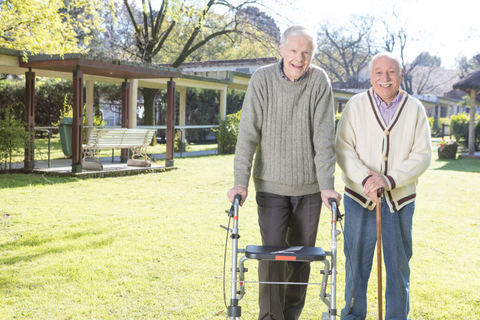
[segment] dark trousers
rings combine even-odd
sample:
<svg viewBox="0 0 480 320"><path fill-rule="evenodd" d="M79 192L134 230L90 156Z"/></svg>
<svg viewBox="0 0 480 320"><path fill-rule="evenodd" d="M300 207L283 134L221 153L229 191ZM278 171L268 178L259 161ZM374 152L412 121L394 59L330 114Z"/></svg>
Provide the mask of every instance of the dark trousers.
<svg viewBox="0 0 480 320"><path fill-rule="evenodd" d="M322 202L320 193L302 196L282 196L269 193L257 192L256 197L258 208L259 223L263 246L315 246ZM286 320L298 320L306 300L307 285L292 285L260 284L259 291L259 303L260 309L259 320L265 319ZM309 282L310 264L302 262L259 261L259 281L280 282Z"/></svg>

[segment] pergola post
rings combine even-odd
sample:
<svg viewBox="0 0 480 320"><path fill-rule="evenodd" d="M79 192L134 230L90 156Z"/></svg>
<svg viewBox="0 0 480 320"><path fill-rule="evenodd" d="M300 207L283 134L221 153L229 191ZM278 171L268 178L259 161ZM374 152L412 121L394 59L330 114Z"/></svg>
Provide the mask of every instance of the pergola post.
<svg viewBox="0 0 480 320"><path fill-rule="evenodd" d="M470 97L471 103L470 113L469 134L469 156L474 156L475 154L475 125L476 105L476 89L471 89Z"/></svg>
<svg viewBox="0 0 480 320"><path fill-rule="evenodd" d="M226 118L227 106L227 88L225 85L225 88L221 90L220 91L220 117L223 122Z"/></svg>
<svg viewBox="0 0 480 320"><path fill-rule="evenodd" d="M130 100L129 107L130 112L129 119L129 129L133 129L137 128L137 110L138 88L138 79L129 79L130 87L129 102Z"/></svg>
<svg viewBox="0 0 480 320"><path fill-rule="evenodd" d="M124 128L129 128L129 122L130 112L129 108L130 100L130 84L125 78L125 82L122 82L122 99L121 122L121 127ZM129 149L128 148L124 148L122 149L121 150L121 158L120 156L121 163L127 163L129 156L128 158L128 153Z"/></svg>
<svg viewBox="0 0 480 320"><path fill-rule="evenodd" d="M174 167L174 151L175 129L175 82L170 77L170 81L167 82L167 113L166 124L167 128L166 133L166 154L165 167Z"/></svg>
<svg viewBox="0 0 480 320"><path fill-rule="evenodd" d="M34 169L34 145L35 137L34 133L35 111L35 73L30 71L25 73L25 91L26 121L27 125L25 129L29 132L30 140L26 142L25 150L24 163L24 169Z"/></svg>
<svg viewBox="0 0 480 320"><path fill-rule="evenodd" d="M72 106L73 112L72 139L72 173L81 173L82 171L83 159L82 154L83 132L83 79L84 79L82 70L77 69L73 71L73 102Z"/></svg>
<svg viewBox="0 0 480 320"><path fill-rule="evenodd" d="M85 110L86 124L88 126L93 126L94 110L94 81L92 80L86 80L85 83L85 91L86 95L85 99L86 111ZM89 139L90 134L92 130L91 128L87 128L86 130L85 128L85 140L88 141Z"/></svg>
<svg viewBox="0 0 480 320"><path fill-rule="evenodd" d="M185 87L180 87L179 90L180 95L179 108L179 125L181 126L185 126L186 124L186 96L187 88ZM183 152L185 150L186 134L186 130L184 129L180 129L182 133L181 141L182 145L181 147Z"/></svg>

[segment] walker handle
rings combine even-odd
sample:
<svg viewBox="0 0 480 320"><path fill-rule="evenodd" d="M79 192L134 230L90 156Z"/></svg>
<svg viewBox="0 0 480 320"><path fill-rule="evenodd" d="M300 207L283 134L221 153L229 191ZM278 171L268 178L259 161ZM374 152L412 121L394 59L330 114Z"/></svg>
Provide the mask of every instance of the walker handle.
<svg viewBox="0 0 480 320"><path fill-rule="evenodd" d="M331 205L333 210L333 204L335 204L335 207L338 208L338 204L335 198L329 198L328 201L330 205L330 207Z"/></svg>
<svg viewBox="0 0 480 320"><path fill-rule="evenodd" d="M234 215L235 209L235 205L237 205L238 206L242 198L240 194L236 194L234 197L230 210L227 212L230 217L233 217Z"/></svg>
<svg viewBox="0 0 480 320"><path fill-rule="evenodd" d="M235 200L238 200L238 205L241 201L242 197L240 194L236 194L234 197L232 204L236 203L235 202Z"/></svg>
<svg viewBox="0 0 480 320"><path fill-rule="evenodd" d="M333 220L338 221L342 220L343 215L341 215L338 208L338 204L336 199L334 198L329 198L328 201L330 205L332 208Z"/></svg>

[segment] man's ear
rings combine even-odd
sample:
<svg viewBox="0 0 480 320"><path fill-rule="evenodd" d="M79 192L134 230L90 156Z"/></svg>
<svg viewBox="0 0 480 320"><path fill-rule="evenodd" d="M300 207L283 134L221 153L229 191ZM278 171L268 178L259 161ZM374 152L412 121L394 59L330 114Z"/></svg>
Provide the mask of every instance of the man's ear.
<svg viewBox="0 0 480 320"><path fill-rule="evenodd" d="M283 50L284 50L282 43L280 46L280 52L283 59L284 54Z"/></svg>

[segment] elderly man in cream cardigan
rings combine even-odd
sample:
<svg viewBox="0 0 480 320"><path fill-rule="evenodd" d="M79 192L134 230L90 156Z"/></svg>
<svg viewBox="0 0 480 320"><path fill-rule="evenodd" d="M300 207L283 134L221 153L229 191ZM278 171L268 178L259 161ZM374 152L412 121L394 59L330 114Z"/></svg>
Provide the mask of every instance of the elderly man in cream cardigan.
<svg viewBox="0 0 480 320"><path fill-rule="evenodd" d="M409 308L410 270L409 262L412 256L412 224L418 179L429 167L432 155L429 125L425 110L420 101L399 89L402 81L404 72L401 61L396 55L385 51L374 56L369 64L372 88L365 92L354 96L349 100L338 124L336 143L337 161L343 172L342 177L345 184L344 206L345 210L345 233L346 277L345 298L347 305L342 311L343 320L365 319L367 315L367 288L376 242L376 219L375 208L378 188L384 188L385 196L381 199L382 221L382 240L386 272L385 311L385 319L408 319ZM349 304L353 295L353 305Z"/></svg>

